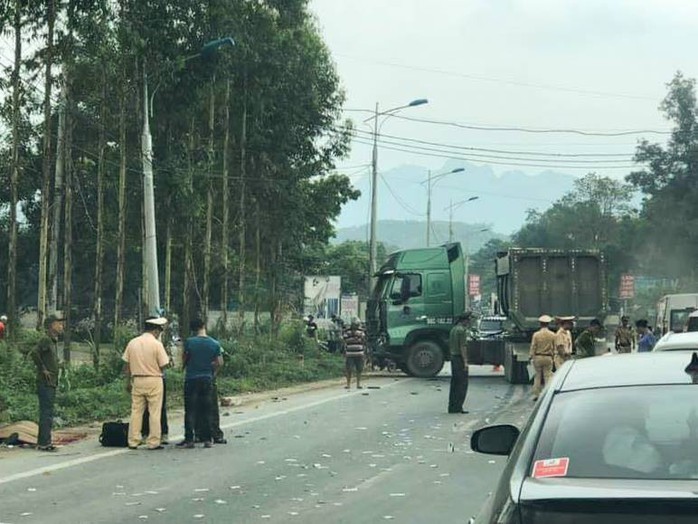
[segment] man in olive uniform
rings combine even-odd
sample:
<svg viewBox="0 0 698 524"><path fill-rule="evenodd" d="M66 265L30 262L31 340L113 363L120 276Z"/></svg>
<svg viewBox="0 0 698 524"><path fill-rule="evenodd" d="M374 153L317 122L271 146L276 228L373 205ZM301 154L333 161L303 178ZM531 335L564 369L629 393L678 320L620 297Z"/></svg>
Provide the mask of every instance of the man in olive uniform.
<svg viewBox="0 0 698 524"><path fill-rule="evenodd" d="M629 317L625 315L621 317L621 325L617 327L615 334L615 348L618 353L629 353L633 350L635 343L635 335L633 330L629 323Z"/></svg>
<svg viewBox="0 0 698 524"><path fill-rule="evenodd" d="M553 359L555 352L555 334L549 329L549 325L552 319L549 315L543 315L539 318L540 328L532 337L530 348L530 357L535 371L533 391L533 400L537 400L544 386L547 386L552 376L553 363Z"/></svg>
<svg viewBox="0 0 698 524"><path fill-rule="evenodd" d="M469 373L467 355L467 342L471 338L470 325L472 318L472 313L468 311L460 315L456 320L456 325L452 328L449 338L449 343L451 366L451 379L449 395L448 413L469 413L463 407L467 394L469 378Z"/></svg>
<svg viewBox="0 0 698 524"><path fill-rule="evenodd" d="M364 332L360 327L360 323L358 319L353 319L348 330L343 334L343 348L345 355L345 361L346 389L350 389L351 385L352 374L355 371L357 389L362 389L361 382L361 377L364 367L366 352L366 336Z"/></svg>
<svg viewBox="0 0 698 524"><path fill-rule="evenodd" d="M37 390L39 402L39 429L37 445L37 449L41 451L55 451L56 447L52 443L51 435L53 420L55 398L59 375L59 368L57 352L57 341L64 331L64 320L59 313L48 315L44 323L45 334L41 337L32 351L31 356L37 368Z"/></svg>
<svg viewBox="0 0 698 524"><path fill-rule="evenodd" d="M573 345L571 331L574 325L573 324L575 317L571 316L566 317L558 317L557 321L559 328L555 335L555 351L554 360L555 370L560 369L564 363L572 358Z"/></svg>
<svg viewBox="0 0 698 524"><path fill-rule="evenodd" d="M596 337L601 333L602 327L601 322L597 319L593 319L590 323L589 327L576 339L575 346L576 352L574 357L578 359L592 357L596 355L595 344Z"/></svg>

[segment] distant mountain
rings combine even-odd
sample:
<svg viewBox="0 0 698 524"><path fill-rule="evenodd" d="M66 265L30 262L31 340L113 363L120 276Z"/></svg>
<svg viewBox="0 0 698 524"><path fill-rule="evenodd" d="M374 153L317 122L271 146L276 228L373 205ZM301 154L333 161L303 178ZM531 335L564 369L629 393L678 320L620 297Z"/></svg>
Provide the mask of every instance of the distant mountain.
<svg viewBox="0 0 698 524"><path fill-rule="evenodd" d="M449 206L477 196L475 201L454 205L453 220L461 223L486 224L499 233L510 234L521 227L529 209L546 209L554 201L573 188L575 176L551 171L530 175L520 171L508 171L497 175L490 166L461 162L449 161L444 167L433 174L432 205L432 221L445 221L449 219ZM426 180L428 171L421 166L407 165L382 173L378 188L378 220L406 221L425 220L427 201ZM341 229L365 225L368 220L370 185L369 177L354 180L354 185L363 192L360 200L345 205L336 226ZM439 173L446 172L458 167L463 167L465 171L439 177ZM447 230L436 232L442 237L447 236ZM362 239L367 238L364 231Z"/></svg>
<svg viewBox="0 0 698 524"><path fill-rule="evenodd" d="M400 249L420 248L426 246L426 222L412 221L380 220L377 226L379 241L385 243L389 250ZM504 236L491 230L491 224L467 224L459 222L453 222L453 241L460 241L466 252L473 253L480 249L490 238L504 238ZM365 224L361 226L342 228L337 231L336 243L347 241L367 241L368 228ZM432 222L431 245L439 245L449 240L449 223L442 221Z"/></svg>

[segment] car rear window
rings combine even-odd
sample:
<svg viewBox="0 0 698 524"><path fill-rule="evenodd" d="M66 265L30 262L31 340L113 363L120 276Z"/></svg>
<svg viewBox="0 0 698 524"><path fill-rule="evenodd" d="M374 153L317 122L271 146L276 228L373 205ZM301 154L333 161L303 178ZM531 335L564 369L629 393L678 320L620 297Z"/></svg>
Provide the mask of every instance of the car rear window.
<svg viewBox="0 0 698 524"><path fill-rule="evenodd" d="M698 478L698 385L671 385L611 388L560 393L554 397L536 448L534 462L552 459L568 459L564 476L580 478L669 479L689 480Z"/></svg>

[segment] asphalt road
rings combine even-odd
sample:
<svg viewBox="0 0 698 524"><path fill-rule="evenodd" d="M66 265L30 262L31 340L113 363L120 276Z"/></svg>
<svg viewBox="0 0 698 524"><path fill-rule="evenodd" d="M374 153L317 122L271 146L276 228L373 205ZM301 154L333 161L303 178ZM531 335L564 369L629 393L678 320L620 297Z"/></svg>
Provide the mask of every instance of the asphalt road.
<svg viewBox="0 0 698 524"><path fill-rule="evenodd" d="M506 459L475 454L468 448L471 431L487 423L508 422L522 425L532 406L526 387L508 385L501 376L484 367L473 369L465 415L447 415L448 375L431 380L387 377L371 378L363 391L336 389L313 391L232 411L222 419L230 443L210 449L181 450L170 447L163 451L106 450L91 442L50 455L35 453L0 461L0 523L55 523L198 522L221 523L274 522L324 523L373 523L386 520L404 523L467 522L491 492Z"/></svg>

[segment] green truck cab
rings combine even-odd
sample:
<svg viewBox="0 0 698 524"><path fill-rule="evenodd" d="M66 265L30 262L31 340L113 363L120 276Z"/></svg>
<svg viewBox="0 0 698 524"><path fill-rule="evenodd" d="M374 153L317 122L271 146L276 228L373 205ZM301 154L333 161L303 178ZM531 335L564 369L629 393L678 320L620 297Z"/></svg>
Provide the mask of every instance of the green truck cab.
<svg viewBox="0 0 698 524"><path fill-rule="evenodd" d="M374 356L392 359L400 369L413 376L430 377L439 373L449 356L448 339L454 318L465 309L465 265L462 247L459 243L451 243L439 247L405 250L392 253L376 274L377 280L370 300L367 305L367 328Z"/></svg>

